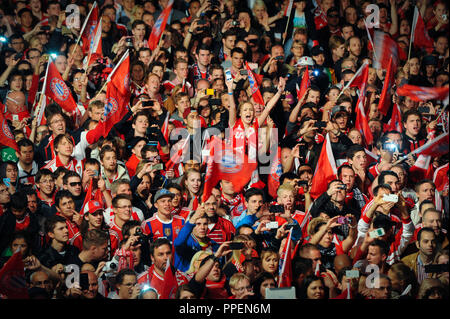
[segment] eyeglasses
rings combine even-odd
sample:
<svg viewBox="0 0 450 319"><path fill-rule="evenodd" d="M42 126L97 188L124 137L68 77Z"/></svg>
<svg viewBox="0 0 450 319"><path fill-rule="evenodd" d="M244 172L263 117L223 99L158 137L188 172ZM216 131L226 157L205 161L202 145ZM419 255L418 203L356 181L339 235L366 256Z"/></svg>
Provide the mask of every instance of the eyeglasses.
<svg viewBox="0 0 450 319"><path fill-rule="evenodd" d="M71 187L80 186L83 184L80 182L70 182L69 184Z"/></svg>
<svg viewBox="0 0 450 319"><path fill-rule="evenodd" d="M236 290L240 292L242 292L246 290L248 291L252 291L253 289L253 287L251 286L247 286L245 287L237 288Z"/></svg>

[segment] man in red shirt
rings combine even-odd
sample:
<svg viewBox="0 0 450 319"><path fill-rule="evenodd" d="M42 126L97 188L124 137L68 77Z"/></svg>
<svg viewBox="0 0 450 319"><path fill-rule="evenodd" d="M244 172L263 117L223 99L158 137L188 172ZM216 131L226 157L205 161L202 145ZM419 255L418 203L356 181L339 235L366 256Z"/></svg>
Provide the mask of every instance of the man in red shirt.
<svg viewBox="0 0 450 319"><path fill-rule="evenodd" d="M138 277L138 284L147 284L156 289L159 295L162 295L166 279L165 276L166 268L168 264L172 259L172 246L169 240L165 238L157 238L152 244L150 248L150 254L152 265L149 269ZM172 267L172 271L175 275L176 281L171 291L175 292L179 286L188 283L188 279L181 271L177 270L175 271L170 262L170 267ZM174 294L168 297L174 297Z"/></svg>
<svg viewBox="0 0 450 319"><path fill-rule="evenodd" d="M205 203L205 207L208 218L208 231L207 236L211 239L215 241L216 243L221 244L226 241L230 241L235 234L236 230L232 223L228 220L218 216L217 211L218 205L216 197L212 194Z"/></svg>

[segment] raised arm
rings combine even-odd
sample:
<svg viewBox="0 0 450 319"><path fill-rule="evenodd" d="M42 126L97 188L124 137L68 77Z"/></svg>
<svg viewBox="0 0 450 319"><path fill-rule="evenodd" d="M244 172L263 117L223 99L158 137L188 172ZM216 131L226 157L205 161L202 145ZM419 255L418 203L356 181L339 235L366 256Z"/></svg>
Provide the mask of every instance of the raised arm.
<svg viewBox="0 0 450 319"><path fill-rule="evenodd" d="M229 121L229 127L231 128L235 125L237 118L237 113L236 106L233 94L233 80L229 81L226 81L226 85L228 89L229 100L229 118L228 123Z"/></svg>
<svg viewBox="0 0 450 319"><path fill-rule="evenodd" d="M271 99L267 104L263 111L258 118L258 121L259 125L262 125L270 113L272 109L276 104L281 96L282 92L284 92L285 87L286 83L286 79L281 77L280 76L277 90L278 88L277 92Z"/></svg>

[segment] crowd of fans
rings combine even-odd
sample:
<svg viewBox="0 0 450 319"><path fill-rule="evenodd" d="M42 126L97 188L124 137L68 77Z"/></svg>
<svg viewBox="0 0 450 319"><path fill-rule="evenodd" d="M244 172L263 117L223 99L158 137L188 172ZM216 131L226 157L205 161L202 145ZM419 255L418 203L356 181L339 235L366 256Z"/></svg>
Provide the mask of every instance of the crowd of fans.
<svg viewBox="0 0 450 319"><path fill-rule="evenodd" d="M19 249L26 276L26 297L40 299L148 299L165 298L188 299L264 299L269 291L274 297L281 282L287 280L298 299L448 299L448 217L448 155L432 158L426 175L415 169L417 156L408 154L448 129L448 99L419 101L395 93L404 84L436 88L449 87L448 3L431 0L312 0L294 0L289 12L290 0L176 0L157 47L152 51L148 40L157 19L167 6L173 5L167 0L96 0L101 22L102 55L88 66L84 43L78 40L82 26L94 3L81 0L4 0L0 9L0 101L5 125L12 131L18 149L2 146L0 168L0 269ZM193 145L194 132L226 134L228 128L235 128L245 142L245 152L272 153L271 140L280 148L281 170L275 191L269 191L270 177L263 162L242 191L235 189L233 180L221 180L205 199L204 190L207 157ZM379 30L387 32L398 45L400 59L391 90L390 111L384 116L378 108L387 70L376 67L365 18L372 12L365 8L373 2L379 9ZM130 98L126 115L103 137L98 131L105 119L106 79L126 51L130 56ZM41 98L46 68L52 60L78 106L71 114L58 104ZM366 114L374 142L367 145L363 132L355 127L358 90L352 86L344 88L364 62L369 63ZM324 168L317 164L328 138L337 170L336 178L326 184L326 191L314 197L311 193L315 173ZM418 8L434 47L429 52L410 44L414 7ZM395 131L389 123L394 105L402 112ZM302 97L296 93L307 71L311 82ZM173 155L188 144L181 162L173 163ZM191 134L186 139L170 134L181 128ZM39 122L36 110L45 106L43 120ZM376 286L369 283L375 268L378 273ZM8 298L7 288L0 287L0 298ZM255 81L265 104L258 103ZM75 268L80 269L78 278L70 280ZM73 24L72 16L79 15L78 25Z"/></svg>

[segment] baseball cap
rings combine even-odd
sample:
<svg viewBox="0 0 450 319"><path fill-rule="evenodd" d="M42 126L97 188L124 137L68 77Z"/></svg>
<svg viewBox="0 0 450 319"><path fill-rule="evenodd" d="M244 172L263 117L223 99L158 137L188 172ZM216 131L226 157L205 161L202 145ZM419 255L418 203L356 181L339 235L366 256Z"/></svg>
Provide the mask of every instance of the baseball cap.
<svg viewBox="0 0 450 319"><path fill-rule="evenodd" d="M88 201L84 208L83 214L89 213L91 214L99 210L103 211L104 210L103 206L100 202L94 200Z"/></svg>
<svg viewBox="0 0 450 319"><path fill-rule="evenodd" d="M311 54L312 56L316 56L320 54L325 54L325 53L324 49L320 46L314 46L311 50Z"/></svg>
<svg viewBox="0 0 450 319"><path fill-rule="evenodd" d="M331 117L332 118L339 113L344 112L348 114L348 113L345 107L341 105L337 105L332 108Z"/></svg>
<svg viewBox="0 0 450 319"><path fill-rule="evenodd" d="M148 140L148 139L144 137L134 137L131 141L128 146L131 150L132 149L141 141L145 141L147 144Z"/></svg>
<svg viewBox="0 0 450 319"><path fill-rule="evenodd" d="M169 197L173 198L175 195L166 189L162 189L157 191L155 196L154 198L154 202L156 202L160 199L164 197Z"/></svg>
<svg viewBox="0 0 450 319"><path fill-rule="evenodd" d="M424 65L437 65L438 61L436 57L437 56L432 55L428 55L423 58L422 63Z"/></svg>
<svg viewBox="0 0 450 319"><path fill-rule="evenodd" d="M300 58L297 63L296 66L314 66L314 62L312 58L308 56L304 56Z"/></svg>

